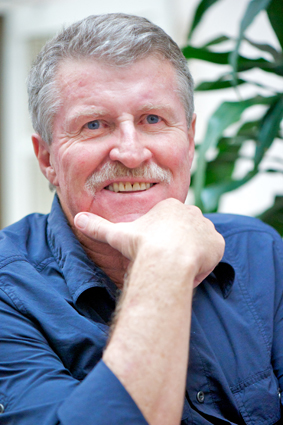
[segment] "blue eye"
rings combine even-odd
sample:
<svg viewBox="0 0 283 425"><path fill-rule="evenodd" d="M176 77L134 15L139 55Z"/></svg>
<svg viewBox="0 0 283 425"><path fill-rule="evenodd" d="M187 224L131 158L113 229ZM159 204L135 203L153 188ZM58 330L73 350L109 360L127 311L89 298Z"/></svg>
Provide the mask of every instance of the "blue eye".
<svg viewBox="0 0 283 425"><path fill-rule="evenodd" d="M90 122L87 124L88 129L95 130L99 128L100 127L100 123L99 120L95 120Z"/></svg>
<svg viewBox="0 0 283 425"><path fill-rule="evenodd" d="M155 124L159 122L159 117L156 115L151 115L153 114L149 115L146 118L148 123L151 124Z"/></svg>

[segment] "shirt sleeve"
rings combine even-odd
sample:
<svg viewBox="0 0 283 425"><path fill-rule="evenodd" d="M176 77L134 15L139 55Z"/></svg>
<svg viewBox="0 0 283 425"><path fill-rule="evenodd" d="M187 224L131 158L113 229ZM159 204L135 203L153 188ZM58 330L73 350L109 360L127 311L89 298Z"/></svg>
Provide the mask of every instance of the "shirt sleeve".
<svg viewBox="0 0 283 425"><path fill-rule="evenodd" d="M105 425L113 424L118 425L130 425L132 424L143 425L147 424L133 400L117 378L106 365L102 360L84 381L83 385L80 385L62 405L59 410L59 417L62 424L75 425L81 423L82 414L82 409L88 412L87 418L84 422L84 425L90 425L94 424Z"/></svg>
<svg viewBox="0 0 283 425"><path fill-rule="evenodd" d="M46 340L39 327L16 309L7 294L1 293L0 310L1 319L0 330L0 413L0 425L102 425L128 425L146 425L147 423L134 401L117 378L106 365L103 361L99 362L82 382L76 380L64 366L59 357Z"/></svg>

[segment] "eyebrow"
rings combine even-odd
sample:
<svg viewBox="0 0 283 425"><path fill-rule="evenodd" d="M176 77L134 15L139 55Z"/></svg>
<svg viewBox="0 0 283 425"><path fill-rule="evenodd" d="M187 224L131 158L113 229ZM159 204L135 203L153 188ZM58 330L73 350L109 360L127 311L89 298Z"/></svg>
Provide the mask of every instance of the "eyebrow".
<svg viewBox="0 0 283 425"><path fill-rule="evenodd" d="M74 125L80 119L89 117L92 118L95 116L95 117L99 118L99 117L107 115L108 113L105 109L93 107L93 108L86 109L80 110L75 113L66 120L66 125L67 129L70 125Z"/></svg>
<svg viewBox="0 0 283 425"><path fill-rule="evenodd" d="M92 107L88 109L88 108L80 110L75 113L67 119L65 124L66 128L71 128L69 127L75 125L78 120L87 118L91 118L95 117L95 119L109 115L109 111L105 109L97 107ZM154 110L158 111L162 111L169 114L174 114L174 110L170 104L158 104L148 103L137 109L140 113L147 112Z"/></svg>
<svg viewBox="0 0 283 425"><path fill-rule="evenodd" d="M160 110L170 113L168 112L172 113L173 109L171 105L169 104L159 104L147 103L149 104L145 104L140 110L142 112L144 112L154 110Z"/></svg>

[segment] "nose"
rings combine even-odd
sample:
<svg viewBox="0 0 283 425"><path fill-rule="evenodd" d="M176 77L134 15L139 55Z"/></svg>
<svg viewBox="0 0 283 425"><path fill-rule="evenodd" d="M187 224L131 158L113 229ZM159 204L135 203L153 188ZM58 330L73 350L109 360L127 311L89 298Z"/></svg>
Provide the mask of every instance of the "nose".
<svg viewBox="0 0 283 425"><path fill-rule="evenodd" d="M152 157L151 151L144 145L143 140L143 136L136 128L134 123L129 120L121 123L117 132L117 137L115 140L115 144L110 151L109 156L112 161L119 161L128 168L135 168L140 166Z"/></svg>

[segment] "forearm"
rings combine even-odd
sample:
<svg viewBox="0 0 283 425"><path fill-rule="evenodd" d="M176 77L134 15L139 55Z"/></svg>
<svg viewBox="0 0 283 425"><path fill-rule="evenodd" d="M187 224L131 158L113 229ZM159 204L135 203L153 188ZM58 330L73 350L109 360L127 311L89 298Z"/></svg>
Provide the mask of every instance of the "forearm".
<svg viewBox="0 0 283 425"><path fill-rule="evenodd" d="M185 388L185 383L188 359L192 292L194 275L191 267L176 256L169 256L164 253L145 249L140 252L135 261L130 272L126 291L113 334L103 358L105 362L120 380L137 404L150 424L180 424Z"/></svg>
<svg viewBox="0 0 283 425"><path fill-rule="evenodd" d="M143 216L132 222L126 223L112 223L101 217L86 213L78 214L75 219L75 224L80 231L93 240L106 243L119 252L133 263L124 299L114 332L102 359L120 380L137 404L150 425L168 424L172 425L180 422L183 402L188 358L192 295L194 286L198 284L211 272L222 257L224 250L224 239L216 232L212 223L204 217L197 208L185 205L174 199L167 199L159 203Z"/></svg>

